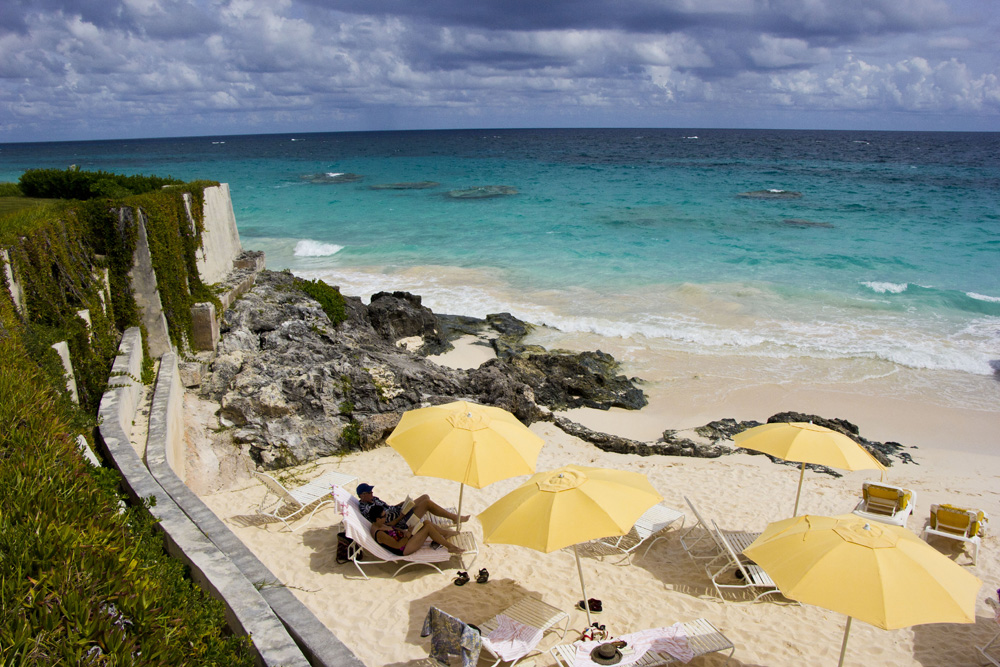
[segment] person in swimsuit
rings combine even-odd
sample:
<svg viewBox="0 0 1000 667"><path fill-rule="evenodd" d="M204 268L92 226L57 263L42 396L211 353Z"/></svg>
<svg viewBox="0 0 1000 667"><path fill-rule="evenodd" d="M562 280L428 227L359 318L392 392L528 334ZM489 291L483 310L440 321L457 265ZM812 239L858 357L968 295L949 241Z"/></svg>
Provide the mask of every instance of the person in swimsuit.
<svg viewBox="0 0 1000 667"><path fill-rule="evenodd" d="M381 508L387 513L386 522L391 525L396 523L401 517L403 504L390 505L373 494L373 485L366 483L362 483L357 485L357 493L359 500L359 505L362 515L374 524L374 512L376 508ZM447 510L431 500L428 495L424 494L413 500L414 505L413 514L422 519L428 512L434 515L448 519L454 524L457 520L457 515ZM463 523L469 519L469 515L462 516Z"/></svg>
<svg viewBox="0 0 1000 667"><path fill-rule="evenodd" d="M461 554L463 550L446 539L458 534L452 531L445 531L428 521L424 521L422 525L415 533L411 534L409 530L395 527L386 522L386 513L385 508L377 507L373 509L374 520L371 529L372 535L378 543L392 553L398 556L404 556L409 555L418 550L429 537L435 542L445 547L453 554Z"/></svg>

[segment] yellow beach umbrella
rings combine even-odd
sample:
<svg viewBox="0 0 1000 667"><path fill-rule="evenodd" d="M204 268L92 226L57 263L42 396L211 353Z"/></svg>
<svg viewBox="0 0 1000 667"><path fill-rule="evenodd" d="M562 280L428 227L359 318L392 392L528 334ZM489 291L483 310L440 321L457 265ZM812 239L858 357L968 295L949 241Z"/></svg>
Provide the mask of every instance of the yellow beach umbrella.
<svg viewBox="0 0 1000 667"><path fill-rule="evenodd" d="M790 461L801 462L800 476L793 515L797 515L805 467L808 463L851 471L870 469L887 470L884 466L859 444L844 434L819 425L803 422L779 422L760 425L737 434L734 438L735 444L740 447L757 451Z"/></svg>
<svg viewBox="0 0 1000 667"><path fill-rule="evenodd" d="M852 618L858 619L887 630L928 623L975 623L975 601L981 581L904 528L869 521L852 514L831 517L805 515L772 523L743 553L767 573L786 597L848 615L839 663L843 664Z"/></svg>
<svg viewBox="0 0 1000 667"><path fill-rule="evenodd" d="M643 474L639 473L573 465L568 465L555 470L536 474L523 484L498 500L479 515L485 542L519 545L547 553L573 545L589 626L591 622L589 606L577 544L595 539L628 533L644 512L663 499Z"/></svg>
<svg viewBox="0 0 1000 667"><path fill-rule="evenodd" d="M510 413L502 409L463 401L412 410L405 413L386 443L403 456L414 474L452 480L461 483L458 514L460 518L465 485L482 488L496 481L534 472L538 454L545 441L532 432Z"/></svg>

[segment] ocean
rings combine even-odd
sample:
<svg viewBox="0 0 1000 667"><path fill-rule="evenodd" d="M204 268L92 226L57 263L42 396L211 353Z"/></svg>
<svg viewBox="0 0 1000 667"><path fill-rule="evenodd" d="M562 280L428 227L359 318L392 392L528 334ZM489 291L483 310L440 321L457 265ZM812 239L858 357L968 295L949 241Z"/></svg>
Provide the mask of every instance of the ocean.
<svg viewBox="0 0 1000 667"><path fill-rule="evenodd" d="M15 181L27 167L67 167L229 182L243 245L267 252L267 266L326 281L365 299L380 290L408 290L436 312L479 316L504 311L541 326L531 340L550 347L604 349L623 361L626 373L647 380L647 391L664 397L701 391L704 402L740 386L808 386L1000 412L1000 134L687 129L562 129L294 134L0 145L0 181Z"/></svg>

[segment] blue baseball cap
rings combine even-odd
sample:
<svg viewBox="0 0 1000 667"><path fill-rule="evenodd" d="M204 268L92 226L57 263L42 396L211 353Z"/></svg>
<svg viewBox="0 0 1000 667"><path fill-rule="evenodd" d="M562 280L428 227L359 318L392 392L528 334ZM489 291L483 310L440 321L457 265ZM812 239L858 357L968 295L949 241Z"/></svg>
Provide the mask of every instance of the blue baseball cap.
<svg viewBox="0 0 1000 667"><path fill-rule="evenodd" d="M363 494L372 492L374 487L371 485L366 483L362 483L357 485L357 492L358 496Z"/></svg>

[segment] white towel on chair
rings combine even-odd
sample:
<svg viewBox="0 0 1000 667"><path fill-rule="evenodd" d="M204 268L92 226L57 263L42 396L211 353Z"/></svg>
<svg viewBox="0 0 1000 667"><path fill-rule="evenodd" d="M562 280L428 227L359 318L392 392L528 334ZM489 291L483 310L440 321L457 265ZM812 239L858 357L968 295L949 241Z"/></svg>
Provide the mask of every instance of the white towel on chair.
<svg viewBox="0 0 1000 667"><path fill-rule="evenodd" d="M502 614L496 616L497 628L482 638L483 645L504 661L512 661L526 655L538 644L543 634L541 630L522 623Z"/></svg>

